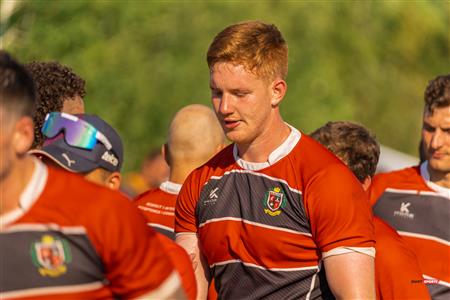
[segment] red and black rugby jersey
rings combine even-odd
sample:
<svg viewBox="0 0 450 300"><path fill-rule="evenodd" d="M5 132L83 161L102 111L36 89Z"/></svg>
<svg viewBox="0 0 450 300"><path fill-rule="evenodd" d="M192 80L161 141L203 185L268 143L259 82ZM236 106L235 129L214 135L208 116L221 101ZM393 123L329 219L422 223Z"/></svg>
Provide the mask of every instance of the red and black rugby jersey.
<svg viewBox="0 0 450 300"><path fill-rule="evenodd" d="M147 221L147 224L157 231L167 236L172 239L174 239L175 207L177 197L182 185L167 181L161 184L159 188L152 189L136 197L135 204L144 216Z"/></svg>
<svg viewBox="0 0 450 300"><path fill-rule="evenodd" d="M12 212L7 216L3 215L0 242L1 255L0 298L37 298L54 299L69 298L92 299L109 299L114 297L129 298L144 296L160 298L170 295L180 287L180 280L156 235L154 231L149 229L140 213L136 209L126 198L118 193L88 182L78 175L46 167L37 161L37 169L32 178L43 179L40 196L36 196L37 190L26 189L23 194L34 194L35 198L20 199L25 212ZM35 173L40 170L40 175Z"/></svg>
<svg viewBox="0 0 450 300"><path fill-rule="evenodd" d="M163 235L173 240L175 237L174 231L175 215L175 206L178 194L181 188L180 184L167 181L161 184L159 188L149 190L136 197L135 204L144 216L148 225ZM177 249L171 249L176 251L172 251L171 256L173 264L181 275L182 282L189 299L195 299L196 295L196 285L195 276L193 272L191 260L183 248L172 242L170 246ZM208 297L209 300L216 299L214 287L210 286ZM179 253L181 251L186 253Z"/></svg>
<svg viewBox="0 0 450 300"><path fill-rule="evenodd" d="M433 298L441 296L450 297L450 190L439 191L430 187L431 183L426 181L423 176L426 171L426 163L420 167L412 167L401 170L375 176L371 189L370 197L374 213L395 228L405 241L412 249L416 255L425 280ZM438 283L432 279L438 279Z"/></svg>
<svg viewBox="0 0 450 300"><path fill-rule="evenodd" d="M410 248L394 229L377 217L373 218L376 240L375 275L377 299L430 299L429 293L422 280L422 274L416 256Z"/></svg>
<svg viewBox="0 0 450 300"><path fill-rule="evenodd" d="M206 257L214 279L219 298L228 299L254 298L275 299L287 299L305 297L326 297L329 293L324 273L320 271L320 262L324 255L346 251L351 247L363 249L374 247L374 237L369 202L359 182L341 161L311 138L292 129L291 136L275 152L284 154L270 166L257 170L244 169L233 153L234 145L230 145L201 167L191 173L181 190L176 207L176 233L193 232L198 234L201 251ZM298 135L294 143L292 137Z"/></svg>
<svg viewBox="0 0 450 300"><path fill-rule="evenodd" d="M171 260L172 264L180 275L184 291L188 299L195 300L197 296L197 285L191 259L185 250L168 237L158 232L157 231L157 235L163 245L164 249L160 251L165 253Z"/></svg>

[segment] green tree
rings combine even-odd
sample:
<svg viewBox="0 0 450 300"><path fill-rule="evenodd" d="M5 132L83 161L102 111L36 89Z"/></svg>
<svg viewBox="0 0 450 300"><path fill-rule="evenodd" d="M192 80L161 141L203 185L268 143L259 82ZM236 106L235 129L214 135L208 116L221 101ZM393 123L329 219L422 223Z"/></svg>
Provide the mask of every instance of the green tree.
<svg viewBox="0 0 450 300"><path fill-rule="evenodd" d="M256 19L274 23L280 28L288 42L290 51L290 66L288 78L288 94L282 105L282 112L288 122L308 132L330 120L352 120L362 123L374 131L382 143L411 154L417 154L424 88L429 80L450 70L449 19L450 9L448 1L366 2L252 1L199 2L195 1L67 1L24 1L10 24L14 31L14 39L6 38L10 29L2 31L4 39L12 42L3 46L24 62L35 60L57 60L71 67L87 81L86 111L98 114L117 128L125 143L125 170L135 168L148 150L164 142L167 127L173 114L184 105L191 103L209 103L208 69L205 60L206 50L215 34L229 24L245 20Z"/></svg>

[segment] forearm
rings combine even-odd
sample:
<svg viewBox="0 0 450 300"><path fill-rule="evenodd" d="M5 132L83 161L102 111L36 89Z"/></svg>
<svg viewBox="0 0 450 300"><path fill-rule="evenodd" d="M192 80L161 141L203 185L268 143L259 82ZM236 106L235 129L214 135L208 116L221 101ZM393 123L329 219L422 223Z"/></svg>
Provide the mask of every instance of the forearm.
<svg viewBox="0 0 450 300"><path fill-rule="evenodd" d="M351 252L343 254L330 256L324 259L324 265L329 286L334 295L338 299L375 299L375 287L374 264L374 258L368 255L356 252Z"/></svg>
<svg viewBox="0 0 450 300"><path fill-rule="evenodd" d="M181 234L177 235L176 240L177 243L184 248L189 255L191 259L194 271L197 284L197 300L202 300L207 299L208 290L209 284L209 269L206 260L201 253L198 244L198 240L195 233L188 234Z"/></svg>

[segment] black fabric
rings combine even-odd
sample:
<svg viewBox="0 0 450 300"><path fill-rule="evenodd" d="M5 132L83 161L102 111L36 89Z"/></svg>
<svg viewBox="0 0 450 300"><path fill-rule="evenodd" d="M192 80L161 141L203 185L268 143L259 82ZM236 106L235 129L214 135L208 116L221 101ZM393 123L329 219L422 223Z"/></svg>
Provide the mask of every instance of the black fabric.
<svg viewBox="0 0 450 300"><path fill-rule="evenodd" d="M63 286L81 284L91 283L99 281L104 281L104 272L102 263L93 246L86 235L82 234L69 234L49 229L45 231L25 231L2 232L0 236L1 269L0 284L1 291L4 292L34 288ZM44 236L51 237L56 241L60 241L59 245L63 244L67 245L67 250L63 264L66 268L66 272L55 272L54 276L40 273L39 269L46 270L45 266L40 266L36 261L36 255L39 255L39 244Z"/></svg>
<svg viewBox="0 0 450 300"><path fill-rule="evenodd" d="M239 172L231 172L219 178L211 178L202 190L197 205L197 218L199 225L208 220L217 218L230 217L242 218L248 221L261 223L261 224L283 228L303 233L310 233L310 226L302 202L302 195L297 191L290 189L287 184L283 181L263 176L257 173L247 172L243 173ZM282 191L285 206L279 209L281 213L274 217L264 212L267 207L267 193L277 187ZM217 198L210 194L214 191Z"/></svg>
<svg viewBox="0 0 450 300"><path fill-rule="evenodd" d="M450 200L443 197L431 195L404 193L385 191L375 205L373 209L374 214L386 221L396 230L401 231L437 237L450 242Z"/></svg>

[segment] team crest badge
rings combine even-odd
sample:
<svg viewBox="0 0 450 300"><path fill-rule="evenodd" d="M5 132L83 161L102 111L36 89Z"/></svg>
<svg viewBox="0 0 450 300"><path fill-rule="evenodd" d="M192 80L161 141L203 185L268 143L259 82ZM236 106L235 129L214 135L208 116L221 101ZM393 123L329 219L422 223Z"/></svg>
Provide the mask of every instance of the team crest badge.
<svg viewBox="0 0 450 300"><path fill-rule="evenodd" d="M271 190L265 193L265 197L264 198L263 203L265 207L264 212L272 216L276 216L282 213L281 209L285 207L286 204L285 199L286 198L284 193L283 193L279 187L276 187Z"/></svg>
<svg viewBox="0 0 450 300"><path fill-rule="evenodd" d="M39 272L42 276L57 277L67 272L67 266L66 264L71 262L71 255L69 246L67 241L63 239L57 238L50 235L43 235L40 241L36 242L31 245L31 253L33 264L37 267Z"/></svg>

